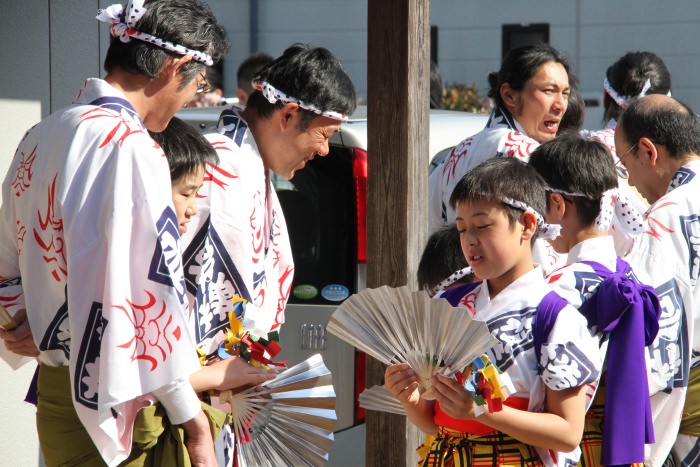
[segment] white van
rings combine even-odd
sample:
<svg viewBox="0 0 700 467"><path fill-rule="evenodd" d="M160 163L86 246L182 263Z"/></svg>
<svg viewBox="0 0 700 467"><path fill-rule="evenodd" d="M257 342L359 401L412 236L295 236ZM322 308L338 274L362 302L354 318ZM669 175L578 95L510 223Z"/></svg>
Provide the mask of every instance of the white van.
<svg viewBox="0 0 700 467"><path fill-rule="evenodd" d="M335 441L330 454L329 466L355 466L364 464L364 411L357 403L358 394L365 388L365 355L327 332L328 319L339 303L365 287L366 241L367 124L366 107L360 106L353 115L330 140L329 156L314 158L289 181L272 177L287 222L295 265L294 283L286 311L286 320L281 329L282 352L277 358L295 364L317 353L321 354L325 363L332 373L337 398L336 403L337 421ZM456 111L430 110L429 154L426 160L426 176L460 141L484 128L489 116ZM204 132L212 131L218 119L221 108L190 108L179 111L176 115Z"/></svg>

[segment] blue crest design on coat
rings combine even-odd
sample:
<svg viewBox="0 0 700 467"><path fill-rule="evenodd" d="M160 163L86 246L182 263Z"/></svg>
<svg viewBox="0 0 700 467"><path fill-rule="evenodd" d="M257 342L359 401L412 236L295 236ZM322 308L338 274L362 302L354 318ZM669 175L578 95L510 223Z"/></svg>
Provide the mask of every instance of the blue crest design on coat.
<svg viewBox="0 0 700 467"><path fill-rule="evenodd" d="M574 287L580 294L581 303L583 303L593 296L595 293L602 280L598 274L593 271L574 271L573 276L574 274L575 283Z"/></svg>
<svg viewBox="0 0 700 467"><path fill-rule="evenodd" d="M188 292L194 296L194 311L196 326L196 342L200 343L205 339L212 337L229 326L228 312L233 311L231 299L235 295L253 302L242 278L216 230L208 218L194 238L183 255L186 282Z"/></svg>
<svg viewBox="0 0 700 467"><path fill-rule="evenodd" d="M700 269L700 220L698 214L693 214L689 216L680 216L681 229L688 246L689 258L689 273L691 282L694 286L697 281Z"/></svg>
<svg viewBox="0 0 700 467"><path fill-rule="evenodd" d="M220 116L217 128L218 132L228 137L239 147L242 145L244 136L248 128L246 122L239 117L233 109L225 109Z"/></svg>
<svg viewBox="0 0 700 467"><path fill-rule="evenodd" d="M504 313L493 319L488 320L487 324L492 335L498 339L499 343L487 352L495 365L503 371L506 371L512 364L514 360L520 353L534 348L534 343L532 331L532 324L536 311L536 307L527 307L521 310Z"/></svg>
<svg viewBox="0 0 700 467"><path fill-rule="evenodd" d="M655 288L659 299L662 310L659 322L659 332L653 344L647 348L651 358L651 375L659 381L667 381L666 393L675 387L687 387L689 372L689 358L690 346L688 340L688 326L684 309L684 304L675 279L671 280Z"/></svg>
<svg viewBox="0 0 700 467"><path fill-rule="evenodd" d="M67 300L63 304L56 313L40 343L39 350L43 351L62 350L67 360L70 354L70 346L71 342L68 315L68 311Z"/></svg>
<svg viewBox="0 0 700 467"><path fill-rule="evenodd" d="M686 167L681 167L674 175L671 181L670 186L668 191L672 191L672 190L688 183L693 180L695 176L695 172Z"/></svg>
<svg viewBox="0 0 700 467"><path fill-rule="evenodd" d="M101 344L101 339L104 329L108 325L108 321L102 317L102 304L97 302L93 302L80 347L77 359L74 380L74 388L75 398L77 402L93 410L97 410L99 383L99 363Z"/></svg>
<svg viewBox="0 0 700 467"><path fill-rule="evenodd" d="M186 288L184 279L180 243L179 227L176 215L172 208L166 207L156 225L158 236L150 266L148 276L150 280L175 288L181 303L185 303Z"/></svg>
<svg viewBox="0 0 700 467"><path fill-rule="evenodd" d="M557 390L565 389L584 385L596 381L599 376L599 372L587 356L578 348L574 345L551 344L543 344L543 358L545 362L542 369L543 379L548 385Z"/></svg>

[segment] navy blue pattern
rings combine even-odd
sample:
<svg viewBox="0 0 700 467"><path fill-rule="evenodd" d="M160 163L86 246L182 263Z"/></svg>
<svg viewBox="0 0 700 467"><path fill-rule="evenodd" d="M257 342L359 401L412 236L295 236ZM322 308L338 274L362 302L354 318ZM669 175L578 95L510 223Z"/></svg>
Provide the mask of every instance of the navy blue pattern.
<svg viewBox="0 0 700 467"><path fill-rule="evenodd" d="M59 350L63 352L66 359L69 359L70 353L70 347L71 341L70 336L67 301L64 301L63 305L59 308L54 317L40 343L39 350L44 351Z"/></svg>
<svg viewBox="0 0 700 467"><path fill-rule="evenodd" d="M74 378L74 390L76 402L81 404L90 409L97 410L99 386L99 371L95 374L90 372L98 369L99 365L95 363L100 359L101 337L108 323L108 321L102 317L102 304L97 302L93 302L88 319L83 337L78 354Z"/></svg>
<svg viewBox="0 0 700 467"><path fill-rule="evenodd" d="M574 287L579 292L581 303L585 303L590 298L594 295L602 280L600 276L594 272L590 271L574 271L575 284Z"/></svg>
<svg viewBox="0 0 700 467"><path fill-rule="evenodd" d="M696 439L696 442L694 446L691 450L681 462L681 467L697 467L700 463L700 439Z"/></svg>
<svg viewBox="0 0 700 467"><path fill-rule="evenodd" d="M115 96L106 96L95 99L88 104L109 109L121 114L123 111L132 119L145 129L145 126L141 120L140 117L129 101Z"/></svg>
<svg viewBox="0 0 700 467"><path fill-rule="evenodd" d="M652 345L648 347L653 361L661 364L661 371L673 371L673 376L669 380L664 392L670 392L672 388L687 387L689 374L689 358L690 348L688 340L688 326L683 302L676 281L673 279L655 288L662 308L661 316L659 320L659 331L656 339ZM658 373L659 369L652 366L652 373Z"/></svg>
<svg viewBox="0 0 700 467"><path fill-rule="evenodd" d="M506 312L486 322L492 335L500 342L487 352L495 365L503 371L507 371L517 357L520 353L534 349L534 344L532 326L536 311L536 307L527 307L521 310Z"/></svg>
<svg viewBox="0 0 700 467"><path fill-rule="evenodd" d="M544 348L548 350L545 353L546 360L543 366L543 380L552 388L558 390L576 387L591 383L599 379L600 373L594 364L581 350L571 343L564 344L566 345L557 344L553 345L545 344Z"/></svg>
<svg viewBox="0 0 700 467"><path fill-rule="evenodd" d="M242 145L243 139L248 127L245 121L239 117L233 109L229 108L223 110L220 116L218 124L219 132L231 139L239 148Z"/></svg>
<svg viewBox="0 0 700 467"><path fill-rule="evenodd" d="M686 242L688 246L689 260L689 272L691 284L695 285L698 278L700 267L700 220L698 214L693 214L688 216L680 216L681 229Z"/></svg>
<svg viewBox="0 0 700 467"><path fill-rule="evenodd" d="M179 226L175 212L170 207L166 207L156 225L158 233L158 240L155 246L148 274L148 279L158 283L173 287L176 291L181 303L185 303L186 290L184 278L182 272L182 265L180 249L180 245Z"/></svg>
<svg viewBox="0 0 700 467"><path fill-rule="evenodd" d="M221 330L225 330L229 325L229 320L227 314L222 312L224 305L230 305L232 296L236 295L252 303L250 295L241 276L215 228L208 217L205 223L194 238L183 255L185 281L188 292L195 297L194 310L196 325L196 342L201 342L205 339L212 337ZM225 296L219 295L225 292Z"/></svg>
<svg viewBox="0 0 700 467"><path fill-rule="evenodd" d="M693 171L686 167L681 167L674 175L670 184L669 191L673 191L672 190L688 183L693 180L696 174Z"/></svg>

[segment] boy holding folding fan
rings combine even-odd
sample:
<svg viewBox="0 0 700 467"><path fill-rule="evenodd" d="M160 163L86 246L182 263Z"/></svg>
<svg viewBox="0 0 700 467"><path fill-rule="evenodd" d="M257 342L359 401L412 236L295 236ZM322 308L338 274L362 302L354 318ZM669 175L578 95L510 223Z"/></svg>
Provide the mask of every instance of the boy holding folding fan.
<svg viewBox="0 0 700 467"><path fill-rule="evenodd" d="M453 288L440 294L454 306L466 307L478 320L485 321L498 343L486 353L491 362L510 375L515 391L499 412L477 411L471 393L455 379L439 376L431 381L436 401L429 401L420 397L415 373L406 363L388 366L385 375L385 386L403 405L410 420L426 433L436 434L435 440L424 449L425 455L420 465L506 465L548 466L575 465L580 456L579 444L583 429L586 399L585 385L597 382L600 375L600 360L597 340L592 336L582 315L548 288L540 266L532 263L532 244L539 234L550 239L558 235L557 229L545 223L541 215L545 210L545 183L533 168L512 158L495 158L478 165L464 176L455 188L450 201L457 211L457 221L463 252L475 275L483 281ZM548 333L538 333L533 324L537 309L552 322Z"/></svg>
<svg viewBox="0 0 700 467"><path fill-rule="evenodd" d="M579 310L587 319L591 329L601 341L601 357L608 361L599 392L594 384L587 387L588 399L593 403L586 416L582 445L582 466L643 464L645 460L645 443L653 443L654 439L644 347L653 343L659 329L660 304L653 287L640 284L630 266L616 255L613 239L608 233L615 217L622 234L634 237L644 230L641 214L635 211L630 202L618 189L617 173L611 156L605 145L595 140L587 140L576 134L566 134L542 145L531 154L530 163L547 182L547 205L546 220L562 226L561 236L550 242L557 252L568 254L568 264L550 274L548 281L556 292Z"/></svg>

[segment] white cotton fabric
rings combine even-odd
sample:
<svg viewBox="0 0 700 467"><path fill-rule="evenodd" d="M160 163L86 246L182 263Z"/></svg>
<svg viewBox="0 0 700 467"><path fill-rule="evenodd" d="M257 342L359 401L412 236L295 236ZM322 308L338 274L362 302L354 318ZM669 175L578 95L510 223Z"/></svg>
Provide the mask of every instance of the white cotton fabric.
<svg viewBox="0 0 700 467"><path fill-rule="evenodd" d="M656 442L649 447L646 463L653 466L661 466L676 439L687 388L688 364L695 366L700 364L700 333L695 332L700 325L700 288L697 284L700 265L700 164L697 160L682 167L673 178L667 194L655 202L645 214L645 230L636 240L629 255L625 258L636 271L646 271L659 297L662 309L659 333L651 348L650 390Z"/></svg>
<svg viewBox="0 0 700 467"><path fill-rule="evenodd" d="M501 342L487 352L490 361L509 375L515 389L513 396L529 398L528 412L543 412L546 387L557 390L597 383L601 368L597 339L591 335L584 317L573 307L567 306L559 313L548 339L542 346L541 361L544 371L538 375L538 364L533 346L532 327L536 309L543 297L551 291L543 277L543 270L538 266L509 285L494 298L490 300L487 283L483 282L461 300L460 305L470 310L475 319L487 322L492 335ZM568 454L537 448L543 463L548 467L576 464L580 456L580 448Z"/></svg>
<svg viewBox="0 0 700 467"><path fill-rule="evenodd" d="M4 181L0 231L0 276L7 278L22 276L28 319L36 342L42 350L40 361L51 366L69 366L77 413L108 465L116 465L129 455L134 418L138 409L154 402L153 392L175 380L185 380L200 367L187 331L184 285L176 217L172 207L169 170L163 151L156 145L122 93L100 79L88 79L72 105L55 113L30 129L21 142ZM185 384L180 390L192 392Z"/></svg>

